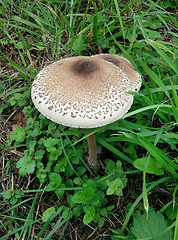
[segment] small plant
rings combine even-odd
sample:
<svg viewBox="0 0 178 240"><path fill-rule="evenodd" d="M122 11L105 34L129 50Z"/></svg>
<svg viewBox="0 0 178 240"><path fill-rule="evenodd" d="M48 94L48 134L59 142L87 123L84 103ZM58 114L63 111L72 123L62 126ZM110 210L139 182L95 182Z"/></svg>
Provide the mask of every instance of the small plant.
<svg viewBox="0 0 178 240"><path fill-rule="evenodd" d="M8 190L7 191L3 193L3 198L7 200L8 198L9 203L13 205L22 201L22 196L24 196L23 190L22 192L20 189L14 189L16 190L10 189Z"/></svg>
<svg viewBox="0 0 178 240"><path fill-rule="evenodd" d="M62 210L63 214L67 209L70 210L71 214L76 217L80 217L83 213L83 223L88 225L91 221L98 222L100 229L110 212L114 207L113 205L107 205L106 195L115 195L122 196L122 191L125 186L127 181L119 160L116 164L113 161L109 160L106 165L106 175L102 177L97 177L93 179L89 179L83 170L83 176L78 177L74 179L74 184L72 184L72 180L68 179L66 184L61 184L62 180L59 174L51 173L49 175L49 179L50 183L46 186L46 191L54 191L59 198L64 194L68 187L72 187L74 190L74 194L67 194L67 199L68 207L63 206ZM44 219L51 216L56 211L54 207L50 208L45 211ZM113 189L112 193L110 189ZM65 216L65 214L62 215Z"/></svg>
<svg viewBox="0 0 178 240"><path fill-rule="evenodd" d="M170 221L168 225L168 220L165 220L164 216L163 215L160 211L155 212L155 211L151 206L150 208L147 215L147 212L143 213L143 210L139 210L134 214L133 215L133 222L130 229L131 229L130 233L126 236L124 236L121 232L116 230L112 230L113 234L112 238L113 240L125 238L126 239L145 239L158 240L163 239L172 240L173 238L173 232L171 228L169 227L170 223ZM143 207L141 205L140 209Z"/></svg>
<svg viewBox="0 0 178 240"><path fill-rule="evenodd" d="M155 212L155 211L151 206L148 212L148 217L146 213L144 214L143 215L138 212L135 213L133 217L133 224L131 228L131 232L135 238L135 239L144 238L150 238L154 240L159 240L163 238L169 240L171 240L173 237L173 233L172 229L169 229L168 224L168 223L164 218L164 217L159 211Z"/></svg>
<svg viewBox="0 0 178 240"><path fill-rule="evenodd" d="M107 201L106 196L114 195L121 196L123 195L122 191L126 186L127 180L122 168L120 160L115 163L112 159L106 162L105 171L105 176L100 176L89 179L86 173L87 169L79 163L79 155L76 155L76 152L71 150L70 146L72 141L67 138L64 140L58 138L61 131L61 126L57 126L53 123L49 124L49 120L45 119L42 115L38 115L41 120L41 125L46 125L47 123L48 130L43 133L40 129L39 121L37 117L35 121L31 118L28 118L25 130L19 126L16 127L15 131L11 132L10 143L17 146L23 143L29 148L24 151L24 156L17 162L16 166L19 170L19 174L24 177L28 174L33 174L35 173L41 183L49 182L44 190L48 192L54 191L58 198L62 198L62 196L67 194L67 202L63 204L62 212L66 211L66 207L71 210L72 215L78 217L83 214L83 223L88 225L91 221L98 222L99 226L101 227L109 213L114 206L107 206ZM56 212L50 208L45 211L44 219ZM74 192L72 195L68 192L68 188L72 188ZM83 152L83 150L78 148L78 154ZM65 151L67 158L64 155L63 151ZM47 137L49 133L51 137ZM65 181L65 176L68 179ZM28 112L26 116L28 117Z"/></svg>

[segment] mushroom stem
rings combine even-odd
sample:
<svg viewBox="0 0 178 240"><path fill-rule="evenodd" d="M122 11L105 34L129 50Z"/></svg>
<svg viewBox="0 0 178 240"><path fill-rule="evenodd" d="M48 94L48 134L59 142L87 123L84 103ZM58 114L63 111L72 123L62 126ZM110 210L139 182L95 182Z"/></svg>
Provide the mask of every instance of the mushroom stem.
<svg viewBox="0 0 178 240"><path fill-rule="evenodd" d="M92 134L91 135L87 137L87 138L89 153L88 161L92 167L97 167L98 163L97 160L97 156L96 143L95 136L96 135Z"/></svg>

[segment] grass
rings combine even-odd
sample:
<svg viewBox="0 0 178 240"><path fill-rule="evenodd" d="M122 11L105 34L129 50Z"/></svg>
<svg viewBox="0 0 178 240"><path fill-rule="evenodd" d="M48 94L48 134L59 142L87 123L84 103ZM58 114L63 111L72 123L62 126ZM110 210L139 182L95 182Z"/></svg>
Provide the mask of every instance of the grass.
<svg viewBox="0 0 178 240"><path fill-rule="evenodd" d="M0 50L1 56L0 77L0 97L1 101L0 114L1 188L0 199L1 203L0 212L0 239L71 239L163 239L177 239L178 218L177 211L177 146L178 98L177 94L178 84L178 62L176 5L176 1L130 1L128 5L123 1L59 1L16 1L6 0L0 2ZM135 93L134 103L130 111L121 119L116 122L104 127L91 130L95 134L98 145L102 145L101 164L102 168L97 171L89 168L86 163L87 147L86 134L87 130L63 127L49 121L37 111L32 103L30 95L31 84L34 78L42 67L64 57L83 55L90 56L98 53L109 53L121 55L128 59L142 76L142 87L139 93ZM144 228L153 230L145 232L140 228L139 223L143 223L143 212L145 215ZM159 222L162 227L151 225L150 219ZM155 235L160 232L160 236Z"/></svg>

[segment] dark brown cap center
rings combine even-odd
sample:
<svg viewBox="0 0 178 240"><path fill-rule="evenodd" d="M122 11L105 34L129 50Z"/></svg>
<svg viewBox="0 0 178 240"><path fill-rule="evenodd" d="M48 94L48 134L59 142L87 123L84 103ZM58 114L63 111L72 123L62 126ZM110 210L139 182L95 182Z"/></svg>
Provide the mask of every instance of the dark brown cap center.
<svg viewBox="0 0 178 240"><path fill-rule="evenodd" d="M77 61L73 66L73 71L74 71L79 74L89 75L91 73L95 71L95 66L93 62L92 61L84 60L79 60L81 61Z"/></svg>

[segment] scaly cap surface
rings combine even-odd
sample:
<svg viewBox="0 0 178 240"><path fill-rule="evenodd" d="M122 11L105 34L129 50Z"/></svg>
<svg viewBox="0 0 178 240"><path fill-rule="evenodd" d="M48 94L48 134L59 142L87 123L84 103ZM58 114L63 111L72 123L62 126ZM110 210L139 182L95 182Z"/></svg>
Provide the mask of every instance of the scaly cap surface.
<svg viewBox="0 0 178 240"><path fill-rule="evenodd" d="M126 92L133 91L132 81L128 79L126 74L118 67L107 61L105 61L96 57L89 57L79 56L77 57L70 57L53 63L41 70L35 79L32 85L31 96L36 108L45 116L55 122L66 126L84 128L93 128L106 125L119 119L128 111L132 104L133 100L133 96Z"/></svg>

